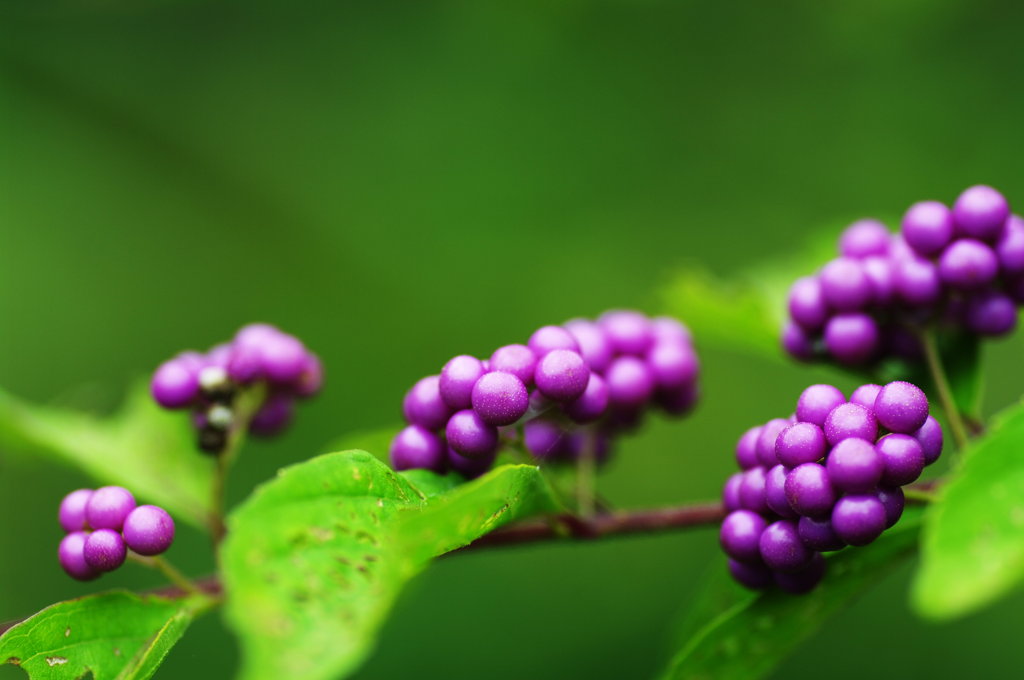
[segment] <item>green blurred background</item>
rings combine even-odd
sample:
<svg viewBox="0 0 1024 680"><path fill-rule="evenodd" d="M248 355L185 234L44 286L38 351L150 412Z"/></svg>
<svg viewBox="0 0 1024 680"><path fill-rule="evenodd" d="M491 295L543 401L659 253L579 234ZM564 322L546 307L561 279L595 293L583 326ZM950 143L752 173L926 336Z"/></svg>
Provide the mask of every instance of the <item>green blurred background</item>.
<svg viewBox="0 0 1024 680"><path fill-rule="evenodd" d="M865 215L893 217L918 198L950 200L969 183L989 182L1024 203L1020 166L1024 101L1021 3L896 1L743 3L569 0L518 2L216 2L133 0L4 0L0 19L0 383L26 398L105 409L116 404L128 383L180 348L212 345L249 320L270 320L305 339L329 366L329 386L284 438L250 447L230 489L235 501L282 465L306 459L340 434L397 423L403 390L458 352L485 354L541 325L622 305L658 312L658 291L675 272L696 262L725 276L800 246L817 232ZM724 568L713 529L673 535L483 552L443 560L418 579L401 600L361 678L644 678L664 663L674 618L694 596L707 571ZM601 488L621 506L647 506L714 497L732 466L732 442L750 424L789 412L801 386L837 375L702 344L704 399L697 413L683 422L657 422L623 445ZM1002 677L1019 673L1022 596L963 621L938 627L915 620L906 604L909 565L894 573L787 662L777 676ZM28 614L53 601L95 590L64 578L54 559L60 532L53 518L61 495L87 480L53 464L0 453L0 618ZM238 649L215 615L194 626L157 677L229 678ZM988 350L990 412L1019 396L1022 340L1018 337ZM185 528L171 555L193 574L212 568L203 537ZM127 568L102 585L151 586L153 577Z"/></svg>

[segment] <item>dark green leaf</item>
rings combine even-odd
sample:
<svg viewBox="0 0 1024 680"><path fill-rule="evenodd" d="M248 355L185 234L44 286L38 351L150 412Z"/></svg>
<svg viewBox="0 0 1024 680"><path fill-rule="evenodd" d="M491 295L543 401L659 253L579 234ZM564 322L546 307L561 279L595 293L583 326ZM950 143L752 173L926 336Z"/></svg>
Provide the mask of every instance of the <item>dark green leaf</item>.
<svg viewBox="0 0 1024 680"><path fill-rule="evenodd" d="M131 392L119 413L105 419L77 411L31 404L0 390L0 445L23 449L73 465L103 484L121 484L141 498L161 505L176 517L199 526L206 526L210 506L212 471L212 462L197 451L189 428L187 414L165 412L154 403L145 386L140 384Z"/></svg>
<svg viewBox="0 0 1024 680"><path fill-rule="evenodd" d="M913 602L918 612L931 618L948 619L971 612L993 601L1020 583L1024 575L1024 405L1017 405L999 416L987 435L973 444L965 453L960 468L940 490L937 502L933 503L926 514L922 545L922 561L913 587Z"/></svg>
<svg viewBox="0 0 1024 680"><path fill-rule="evenodd" d="M355 668L371 651L377 630L405 583L427 565L432 557L462 546L489 531L520 516L556 509L539 469L529 466L503 466L476 480L445 491L453 480L426 473L404 475L395 473L367 452L354 451L328 454L283 470L276 479L262 486L229 519L230 532L223 549L224 580L228 595L227 619L242 638L244 679L295 677L310 680L335 678ZM414 479L430 489L415 486Z"/></svg>
<svg viewBox="0 0 1024 680"><path fill-rule="evenodd" d="M917 540L920 512L908 507L908 511L899 524L870 546L845 550L828 559L828 573L821 585L809 594L796 596L776 591L760 594L738 595L735 604L720 613L692 636L672 661L662 677L666 680L728 680L733 679L752 680L766 675L780 662L821 627L828 618L842 609L903 557L912 553Z"/></svg>
<svg viewBox="0 0 1024 680"><path fill-rule="evenodd" d="M210 606L211 600L202 597L185 600L172 600L120 591L114 591L54 604L8 630L0 639L0 661L22 667L33 680L73 680L91 673L94 680L145 680L153 675L171 648L181 637L197 613Z"/></svg>

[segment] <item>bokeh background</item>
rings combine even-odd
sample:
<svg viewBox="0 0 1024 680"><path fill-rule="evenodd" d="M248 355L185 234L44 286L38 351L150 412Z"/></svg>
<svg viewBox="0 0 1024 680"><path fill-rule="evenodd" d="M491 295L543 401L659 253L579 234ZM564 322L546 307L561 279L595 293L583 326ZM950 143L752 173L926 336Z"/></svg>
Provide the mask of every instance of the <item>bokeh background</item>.
<svg viewBox="0 0 1024 680"><path fill-rule="evenodd" d="M659 292L675 272L696 263L727 278L859 216L897 217L915 199L951 199L970 183L991 183L1022 204L1023 97L1022 3L871 0L853 4L815 0L751 3L646 0L285 2L198 2L191 0L4 0L0 19L0 384L23 397L102 410L114 407L129 382L181 348L214 344L247 320L270 320L305 339L327 361L329 387L283 439L249 446L230 488L235 501L282 465L306 459L342 434L397 423L403 390L458 352L485 354L543 324L623 306L659 312ZM672 623L710 570L723 568L713 529L584 545L550 545L469 554L438 562L404 594L361 678L645 678L667 658ZM732 443L747 426L788 412L804 384L846 377L702 344L704 399L697 413L683 422L657 421L626 443L602 480L603 492L622 506L647 506L715 497L732 465ZM906 606L911 564L894 572L779 669L778 677L940 677L1008 677L1021 669L1022 596L963 621L940 626L918 622ZM56 564L56 502L86 479L51 463L0 453L0 619L31 613L49 602L94 590L65 578ZM172 653L158 678L230 678L238 647L215 615L199 622ZM989 345L989 412L1021 394L1021 337ZM189 572L211 569L203 536L184 529L172 554ZM144 588L154 577L127 568L102 584Z"/></svg>

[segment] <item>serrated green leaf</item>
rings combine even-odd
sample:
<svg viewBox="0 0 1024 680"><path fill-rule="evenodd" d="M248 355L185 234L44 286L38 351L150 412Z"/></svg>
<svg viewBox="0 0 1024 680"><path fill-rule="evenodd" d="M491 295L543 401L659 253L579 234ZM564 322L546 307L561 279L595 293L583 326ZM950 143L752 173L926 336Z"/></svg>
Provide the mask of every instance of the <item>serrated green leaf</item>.
<svg viewBox="0 0 1024 680"><path fill-rule="evenodd" d="M756 594L738 595L738 600L694 634L671 662L662 676L663 680L728 680L732 679L753 680L767 675L787 656L821 627L827 619L848 605L860 593L898 563L900 558L912 553L917 540L921 512L909 507L902 521L870 546L845 550L829 558L827 578L813 592L796 596L777 591Z"/></svg>
<svg viewBox="0 0 1024 680"><path fill-rule="evenodd" d="M931 505L925 517L922 545L922 560L914 582L911 599L917 611L928 618L947 619L963 615L987 605L1019 584L1024 577L1024 405L1019 404L1004 412L997 418L986 436L974 442L964 453L961 466L946 484L940 488L938 500Z"/></svg>
<svg viewBox="0 0 1024 680"><path fill-rule="evenodd" d="M210 605L212 601L204 597L174 600L152 596L142 596L124 591L113 591L54 604L8 630L0 639L0 661L23 668L33 680L73 680L91 673L93 680L145 680L153 675L166 655L183 634L196 614Z"/></svg>
<svg viewBox="0 0 1024 680"><path fill-rule="evenodd" d="M379 627L405 583L426 566L431 558L464 545L485 533L520 516L557 509L536 466L502 466L476 480L446 491L452 480L435 475L397 474L367 452L351 451L325 455L283 470L278 477L261 487L229 517L229 535L223 547L223 575L228 596L227 619L241 637L243 656L241 677L252 680L292 677L314 680L336 678L358 666L372 648ZM426 482L422 490L414 482Z"/></svg>
<svg viewBox="0 0 1024 680"><path fill-rule="evenodd" d="M145 385L140 384L130 392L121 410L112 416L104 418L72 410L31 404L0 390L0 442L4 447L23 449L75 466L102 484L117 484L125 486L142 499L161 505L176 517L205 528L209 514L213 468L210 460L198 453L185 414L162 411L152 400Z"/></svg>

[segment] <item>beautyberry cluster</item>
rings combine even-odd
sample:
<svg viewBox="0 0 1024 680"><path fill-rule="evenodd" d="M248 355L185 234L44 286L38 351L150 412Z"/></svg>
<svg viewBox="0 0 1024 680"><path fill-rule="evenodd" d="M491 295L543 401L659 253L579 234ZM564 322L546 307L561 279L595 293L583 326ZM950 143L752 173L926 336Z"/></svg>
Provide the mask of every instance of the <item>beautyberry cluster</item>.
<svg viewBox="0 0 1024 680"><path fill-rule="evenodd" d="M720 542L729 559L729 570L737 582L755 590L775 586L797 594L813 589L824 575L825 563L820 553L869 544L900 519L904 505L902 486L917 480L924 468L937 460L943 447L943 430L930 414L926 394L913 384L900 381L881 386L869 383L856 389L848 401L840 390L828 384L811 385L800 395L794 417L776 419L747 431L737 443L736 458L743 471L732 475L725 485L722 499L729 513L721 525Z"/></svg>
<svg viewBox="0 0 1024 680"><path fill-rule="evenodd" d="M229 433L236 419L235 406L242 391L265 388L265 397L248 424L249 431L255 435L269 436L280 432L293 418L295 399L311 397L320 390L323 382L323 370L320 360L296 338L268 324L250 324L239 330L232 341L215 346L205 353L186 351L163 363L151 378L151 394L160 405L169 409L191 409L201 450L218 454L226 447Z"/></svg>
<svg viewBox="0 0 1024 680"><path fill-rule="evenodd" d="M688 330L678 321L665 317L651 319L637 311L608 311L596 321L577 319L560 326L545 326L535 331L526 344L501 346L486 361L467 355L454 356L437 375L425 377L412 387L403 400L403 414L408 424L393 440L390 452L395 469L426 468L441 472L452 469L470 478L481 474L491 466L502 443L518 442L535 458L547 461L571 461L588 451L598 462L607 458L614 435L637 426L652 403L671 414L682 415L694 405L697 397L698 360Z"/></svg>
<svg viewBox="0 0 1024 680"><path fill-rule="evenodd" d="M840 256L826 264L816 275L798 279L790 289L788 305L790 319L783 336L783 346L792 356L806 361L825 356L844 364L863 364L889 356L917 358L921 351L915 331L930 325L986 336L998 336L1010 332L1017 323L1017 306L1024 303L1024 219L1011 213L1007 200L994 188L978 185L965 190L951 208L937 201L922 201L911 206L902 219L900 234L891 234L882 223L871 219L855 222L842 234L839 244Z"/></svg>
<svg viewBox="0 0 1024 680"><path fill-rule="evenodd" d="M66 573L77 580L88 581L99 577L102 573L115 570L125 562L128 549L142 556L155 556L167 550L173 542L175 530L174 522L168 513L160 507L152 505L137 506L134 497L127 489L117 486L106 486L95 490L79 489L68 494L60 504L58 519L66 534L60 544L58 552L59 562Z"/></svg>

